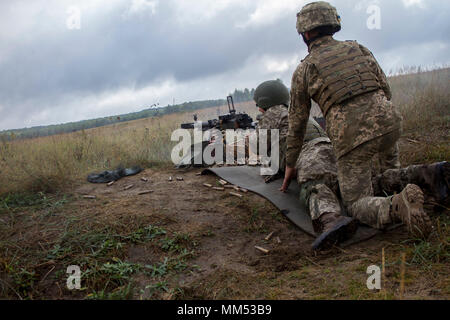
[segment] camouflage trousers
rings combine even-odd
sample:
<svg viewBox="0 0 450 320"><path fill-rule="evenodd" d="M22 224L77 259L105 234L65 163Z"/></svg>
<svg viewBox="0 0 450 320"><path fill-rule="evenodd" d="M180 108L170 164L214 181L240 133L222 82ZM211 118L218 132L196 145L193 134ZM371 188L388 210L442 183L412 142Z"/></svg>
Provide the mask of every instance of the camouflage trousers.
<svg viewBox="0 0 450 320"><path fill-rule="evenodd" d="M406 168L394 169L389 169L378 175L373 177L372 182L375 194L378 195L386 194L389 195L399 193L409 184L415 184L421 187L424 192L426 196L434 196L429 193L431 187L430 182L425 180L423 175L420 173L428 167L428 165L412 165Z"/></svg>
<svg viewBox="0 0 450 320"><path fill-rule="evenodd" d="M300 198L305 204L310 213L313 222L326 213L342 213L341 203L338 198L339 193L338 172L337 163L341 163L336 160L331 142L325 138L318 138L304 144L296 164L298 185L300 185ZM354 199L358 200L354 206L347 206L348 213L364 223L376 228L383 228L391 222L389 214L390 208L390 198L373 197L371 177L370 161L366 161L370 168L362 169L357 168L356 171L366 174L365 182L370 183L365 185L360 182L354 185L348 184L344 177L344 193L354 195L358 190L365 191L360 199L357 194ZM414 171L410 168L404 169L391 169L373 179L373 186L377 186L376 190L380 190L377 194L381 194L381 190L391 195L399 189L397 180L401 181L401 186L408 184L412 178ZM388 148L379 158L381 167L385 169L391 167L399 167L397 143L387 144ZM389 139L397 141L394 134L380 140L384 144ZM354 174L355 170L352 165L349 170ZM352 160L351 164L355 163L361 165L358 161ZM346 176L352 177L352 173Z"/></svg>
<svg viewBox="0 0 450 320"><path fill-rule="evenodd" d="M306 206L310 213L313 223L322 215L326 213L341 213L341 206L337 196L339 189L338 185L336 161L332 145L328 138L317 138L304 144L301 152L297 160L296 166L297 172L297 180L300 187L300 199Z"/></svg>
<svg viewBox="0 0 450 320"><path fill-rule="evenodd" d="M400 165L398 158L398 147L397 142L400 136L400 131L398 130L365 143L359 146L338 160L337 164L338 170L338 177L342 200L348 214L363 223L378 229L384 229L387 225L392 223L390 212L391 200L392 197L374 197L374 192L372 184L372 175L371 160L377 153L383 173L386 169L399 169Z"/></svg>

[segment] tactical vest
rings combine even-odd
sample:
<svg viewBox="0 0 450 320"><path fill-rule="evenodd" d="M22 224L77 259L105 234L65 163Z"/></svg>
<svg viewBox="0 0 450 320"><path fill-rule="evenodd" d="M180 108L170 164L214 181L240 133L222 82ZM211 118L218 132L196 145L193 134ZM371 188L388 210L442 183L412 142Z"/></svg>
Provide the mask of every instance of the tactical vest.
<svg viewBox="0 0 450 320"><path fill-rule="evenodd" d="M314 63L319 73L319 79L323 83L316 97L318 103L325 117L332 106L362 94L378 90L381 86L377 77L371 69L369 62L369 58L363 54L357 43L353 41L345 41L333 46L330 51L330 46L319 49L312 53L311 61Z"/></svg>

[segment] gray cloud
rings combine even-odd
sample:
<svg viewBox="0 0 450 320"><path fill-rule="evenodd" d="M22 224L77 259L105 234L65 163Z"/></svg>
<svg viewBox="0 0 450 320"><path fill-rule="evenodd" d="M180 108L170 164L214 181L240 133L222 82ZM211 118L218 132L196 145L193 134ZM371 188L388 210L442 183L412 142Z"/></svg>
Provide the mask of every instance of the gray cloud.
<svg viewBox="0 0 450 320"><path fill-rule="evenodd" d="M187 5L179 0L151 1L124 0L102 1L93 6L86 0L74 1L35 1L31 4L27 1L2 1L0 5L0 104L0 129L64 122L135 111L155 102L168 105L174 97L179 102L196 99L221 98L236 87L254 87L261 81L278 77L289 83L292 72L306 53L306 49L295 29L295 14L306 1L247 0L213 1L198 0ZM447 64L449 60L449 37L445 34L450 28L448 17L450 2L431 0L416 1L380 1L332 1L342 16L343 30L337 35L337 39L355 39L371 49L386 71L406 65L420 65ZM381 30L370 30L366 27L367 7L376 3L381 9ZM68 30L65 25L68 15L66 11L70 5L80 6L81 10L81 30ZM407 2L416 2L406 7Z"/></svg>

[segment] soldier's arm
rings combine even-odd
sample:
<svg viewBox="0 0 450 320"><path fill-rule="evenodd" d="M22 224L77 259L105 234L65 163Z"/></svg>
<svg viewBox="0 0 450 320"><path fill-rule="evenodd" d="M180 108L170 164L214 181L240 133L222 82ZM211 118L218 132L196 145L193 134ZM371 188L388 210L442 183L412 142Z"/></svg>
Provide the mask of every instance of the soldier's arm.
<svg viewBox="0 0 450 320"><path fill-rule="evenodd" d="M280 112L279 108L271 108L265 112L261 118L258 124L258 129L266 129L267 131L268 150L270 151L271 139L271 129L279 129L279 136L280 144L281 146L282 140L286 140L289 125L288 118L288 114L287 110ZM257 135L259 139L259 130L257 130Z"/></svg>
<svg viewBox="0 0 450 320"><path fill-rule="evenodd" d="M305 134L310 113L311 105L311 98L307 90L305 81L308 76L307 73L310 66L303 62L294 73L292 80L291 93L291 101L289 109L289 128L287 140L286 165L291 168L294 168L302 147Z"/></svg>
<svg viewBox="0 0 450 320"><path fill-rule="evenodd" d="M278 127L280 131L280 138L286 139L288 133L289 127L289 121L288 112L286 111L287 112L283 112L280 118L279 124Z"/></svg>
<svg viewBox="0 0 450 320"><path fill-rule="evenodd" d="M286 166L286 146L287 138L289 127L288 111L286 108L282 113L281 117L280 118L280 122L278 127L279 129L279 155L280 153L279 161L279 165L282 171L283 170L284 170Z"/></svg>
<svg viewBox="0 0 450 320"><path fill-rule="evenodd" d="M392 93L386 76L384 72L378 63L373 54L370 50L360 44L359 45L359 46L362 51L365 55L370 57L370 61L373 68L377 77L379 80L382 88L389 101L392 97Z"/></svg>

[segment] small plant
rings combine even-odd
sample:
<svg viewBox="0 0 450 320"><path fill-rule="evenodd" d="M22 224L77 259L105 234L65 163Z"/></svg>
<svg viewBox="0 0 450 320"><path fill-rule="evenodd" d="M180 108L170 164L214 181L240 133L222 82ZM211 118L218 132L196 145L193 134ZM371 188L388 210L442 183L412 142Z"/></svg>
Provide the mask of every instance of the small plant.
<svg viewBox="0 0 450 320"><path fill-rule="evenodd" d="M110 279L118 280L120 281L129 279L129 276L141 270L141 266L138 264L124 262L117 258L113 258L113 262L111 263L109 262L104 264L100 267L99 272L103 273L109 276Z"/></svg>
<svg viewBox="0 0 450 320"><path fill-rule="evenodd" d="M71 253L72 249L70 246L66 247L62 247L61 244L56 244L53 248L49 250L47 255L47 259L52 260L62 259Z"/></svg>
<svg viewBox="0 0 450 320"><path fill-rule="evenodd" d="M410 254L412 257L409 262L411 264L421 265L428 269L430 269L434 263L445 263L446 261L450 261L450 247L448 243L442 242L438 242L418 241L420 242L413 243L413 247Z"/></svg>
<svg viewBox="0 0 450 320"><path fill-rule="evenodd" d="M161 248L166 251L175 251L179 250L179 247L177 243L176 239L166 237L160 240L160 242Z"/></svg>
<svg viewBox="0 0 450 320"><path fill-rule="evenodd" d="M94 257L106 255L112 251L117 250L119 250L124 247L124 243L120 242L113 238L109 238L102 242L99 247L98 250L93 252L92 255Z"/></svg>
<svg viewBox="0 0 450 320"><path fill-rule="evenodd" d="M157 236L164 235L167 233L164 229L157 226L149 225L134 232L126 236L122 237L125 240L129 241L133 243L140 243L150 241L157 237Z"/></svg>
<svg viewBox="0 0 450 320"><path fill-rule="evenodd" d="M115 289L111 292L107 292L106 290L95 291L92 293L88 294L86 298L90 300L124 300L131 299L133 294L132 285L131 281L128 285L126 285L119 287Z"/></svg>
<svg viewBox="0 0 450 320"><path fill-rule="evenodd" d="M30 296L32 292L34 284L37 280L36 272L22 268L16 269L11 267L8 271L9 275L12 277L14 284L15 289L17 293L21 295L21 298L25 298Z"/></svg>
<svg viewBox="0 0 450 320"><path fill-rule="evenodd" d="M186 247L193 247L197 246L197 242L193 240L189 234L175 232L173 238L167 237L160 239L160 246L164 251L173 252L182 252L185 248Z"/></svg>
<svg viewBox="0 0 450 320"><path fill-rule="evenodd" d="M149 292L149 298L152 298L156 292L170 292L168 285L166 281L161 281L151 285L147 285L144 290L141 291L142 294L145 294L145 290L148 290Z"/></svg>
<svg viewBox="0 0 450 320"><path fill-rule="evenodd" d="M144 273L150 276L151 277L161 277L167 274L168 270L168 258L165 258L163 262L158 264L159 265L145 265Z"/></svg>

